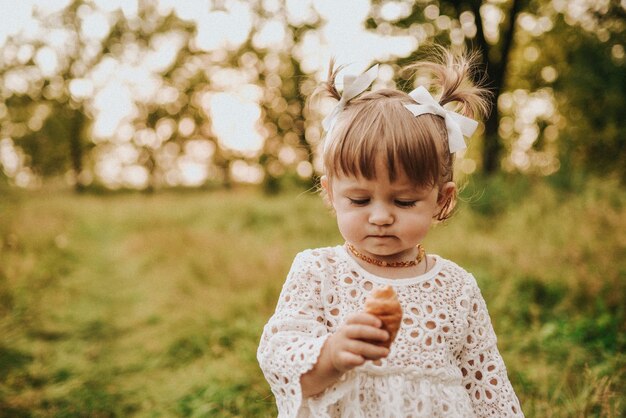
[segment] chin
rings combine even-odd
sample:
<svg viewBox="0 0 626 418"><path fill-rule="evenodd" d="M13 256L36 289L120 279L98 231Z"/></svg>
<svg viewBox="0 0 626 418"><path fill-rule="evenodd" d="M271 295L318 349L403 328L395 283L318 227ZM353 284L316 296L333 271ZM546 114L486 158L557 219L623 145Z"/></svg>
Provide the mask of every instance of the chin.
<svg viewBox="0 0 626 418"><path fill-rule="evenodd" d="M395 255L401 252L403 252L396 249L381 245L379 246L374 245L369 248L365 247L367 248L365 249L373 255L381 257L387 257Z"/></svg>

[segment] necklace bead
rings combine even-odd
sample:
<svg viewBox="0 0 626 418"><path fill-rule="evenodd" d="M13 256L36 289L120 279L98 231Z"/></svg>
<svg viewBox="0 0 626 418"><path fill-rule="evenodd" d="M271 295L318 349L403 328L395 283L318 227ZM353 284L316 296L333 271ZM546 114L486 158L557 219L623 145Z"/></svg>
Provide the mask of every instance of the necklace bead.
<svg viewBox="0 0 626 418"><path fill-rule="evenodd" d="M373 258L370 257L361 253L350 243L346 242L346 246L351 253L358 258L370 264L376 265L380 267L390 267L394 268L401 267L411 267L415 266L420 263L423 259L425 255L425 251L420 243L416 247L418 251L415 260L406 261L390 262Z"/></svg>

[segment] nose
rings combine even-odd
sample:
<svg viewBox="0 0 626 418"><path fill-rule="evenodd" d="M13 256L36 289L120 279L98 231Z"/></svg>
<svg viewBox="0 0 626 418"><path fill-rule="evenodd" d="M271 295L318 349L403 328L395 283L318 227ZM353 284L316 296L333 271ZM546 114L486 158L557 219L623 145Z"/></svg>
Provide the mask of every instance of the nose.
<svg viewBox="0 0 626 418"><path fill-rule="evenodd" d="M392 211L384 204L373 204L369 216L369 222L374 225L389 225L393 223L394 219Z"/></svg>

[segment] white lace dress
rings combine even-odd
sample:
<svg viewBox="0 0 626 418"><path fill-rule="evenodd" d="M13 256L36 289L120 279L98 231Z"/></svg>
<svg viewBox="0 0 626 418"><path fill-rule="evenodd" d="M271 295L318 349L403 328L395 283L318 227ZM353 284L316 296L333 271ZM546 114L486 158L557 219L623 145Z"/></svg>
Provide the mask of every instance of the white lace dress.
<svg viewBox="0 0 626 418"><path fill-rule="evenodd" d="M452 262L436 256L433 268L424 275L408 279L387 279L370 274L357 264L342 246L303 251L297 255L283 288L275 312L264 329L257 355L261 367L275 395L280 417L370 417L374 418L443 417L523 417L520 405L508 379L505 366L496 346L496 339L483 298L473 276ZM363 310L365 298L375 286L388 284L394 287L404 311L401 327L388 357L378 362L369 361L345 374L340 380L320 394L303 400L299 378L315 365L324 341L344 320L348 314Z"/></svg>

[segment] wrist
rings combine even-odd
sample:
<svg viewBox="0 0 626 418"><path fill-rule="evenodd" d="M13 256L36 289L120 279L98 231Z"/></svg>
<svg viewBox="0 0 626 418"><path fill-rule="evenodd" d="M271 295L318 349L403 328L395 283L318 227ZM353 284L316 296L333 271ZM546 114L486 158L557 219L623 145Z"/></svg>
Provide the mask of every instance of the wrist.
<svg viewBox="0 0 626 418"><path fill-rule="evenodd" d="M303 395L305 397L313 396L320 393L339 379L344 374L333 365L332 358L331 359L332 343L329 341L332 336L325 341L317 361L313 368L302 376L300 381Z"/></svg>
<svg viewBox="0 0 626 418"><path fill-rule="evenodd" d="M327 340L322 349L318 363L319 369L320 374L330 379L338 379L343 375L345 371L341 370L341 368L337 366L334 354L336 350L334 346L334 340L335 336L333 333Z"/></svg>

